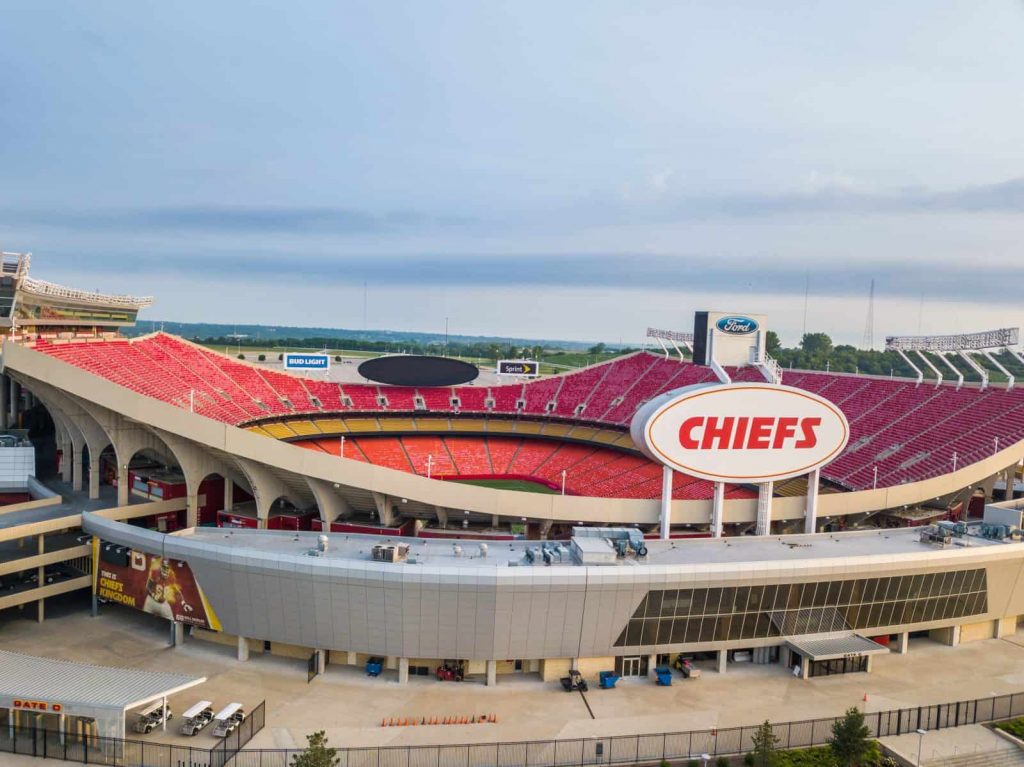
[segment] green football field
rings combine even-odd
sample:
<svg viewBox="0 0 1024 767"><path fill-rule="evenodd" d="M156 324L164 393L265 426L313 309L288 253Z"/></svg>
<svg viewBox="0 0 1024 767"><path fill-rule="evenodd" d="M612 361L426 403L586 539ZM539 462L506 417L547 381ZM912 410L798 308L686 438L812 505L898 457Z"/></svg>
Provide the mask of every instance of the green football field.
<svg viewBox="0 0 1024 767"><path fill-rule="evenodd" d="M450 481L456 481L461 483L504 490L511 490L547 494L555 494L556 491L542 484L537 483L525 480L511 479L483 479L461 480L454 479Z"/></svg>

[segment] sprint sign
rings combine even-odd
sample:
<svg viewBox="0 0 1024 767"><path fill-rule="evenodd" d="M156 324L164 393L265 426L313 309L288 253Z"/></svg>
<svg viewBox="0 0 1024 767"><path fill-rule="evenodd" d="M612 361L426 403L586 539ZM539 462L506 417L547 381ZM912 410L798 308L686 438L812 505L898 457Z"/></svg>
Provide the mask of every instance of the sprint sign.
<svg viewBox="0 0 1024 767"><path fill-rule="evenodd" d="M652 459L692 476L708 480L737 483L774 481L801 475L826 464L838 456L846 446L849 436L849 425L843 413L835 404L815 394L789 386L755 383L699 385L670 392L649 402L635 414L631 427L632 440Z"/></svg>

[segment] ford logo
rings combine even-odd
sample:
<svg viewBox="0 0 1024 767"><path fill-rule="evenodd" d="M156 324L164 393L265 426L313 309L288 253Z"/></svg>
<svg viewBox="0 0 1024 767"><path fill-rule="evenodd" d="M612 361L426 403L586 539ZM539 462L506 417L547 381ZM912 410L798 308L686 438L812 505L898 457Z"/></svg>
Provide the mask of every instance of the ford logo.
<svg viewBox="0 0 1024 767"><path fill-rule="evenodd" d="M717 329L723 333L739 335L744 335L752 333L758 330L759 325L756 321L750 318L741 316L728 316L719 319L716 324Z"/></svg>

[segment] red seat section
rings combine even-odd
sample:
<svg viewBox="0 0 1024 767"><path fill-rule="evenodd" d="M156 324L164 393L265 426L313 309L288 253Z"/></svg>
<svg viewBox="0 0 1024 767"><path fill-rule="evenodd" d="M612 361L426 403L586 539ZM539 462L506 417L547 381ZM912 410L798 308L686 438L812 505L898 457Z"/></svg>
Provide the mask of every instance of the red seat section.
<svg viewBox="0 0 1024 767"><path fill-rule="evenodd" d="M367 411L452 413L452 395L460 400L458 411L595 423L618 428L626 427L640 406L667 391L716 380L710 369L643 351L563 375L498 386L466 386L415 389L359 383L336 383L298 376L235 359L161 332L133 340L116 339L35 344L35 350L146 396L230 424L305 414ZM840 373L784 371L784 383L821 395L840 406L850 422L851 436L846 451L822 470L823 477L852 489L889 486L935 477L979 461L1024 439L1024 390L935 385ZM621 454L601 448L564 445L552 441L496 438L458 444L459 454L451 452L454 437L446 437L424 449L447 448L447 460L439 449L436 460L462 473L479 473L489 464L494 474L517 474L559 483L564 469L569 487L621 497L652 498L660 496L660 472L654 464L631 465ZM413 471L407 447L401 441L381 442L370 448L369 461ZM678 480L673 491L675 498L709 497L708 483ZM737 381L759 381L759 371L751 367L730 371ZM407 445L415 462L422 462L422 444L415 440ZM728 489L729 497L746 497L747 488ZM372 438L359 438L352 450L374 443ZM460 457L473 469L460 467ZM418 397L425 409L416 410Z"/></svg>

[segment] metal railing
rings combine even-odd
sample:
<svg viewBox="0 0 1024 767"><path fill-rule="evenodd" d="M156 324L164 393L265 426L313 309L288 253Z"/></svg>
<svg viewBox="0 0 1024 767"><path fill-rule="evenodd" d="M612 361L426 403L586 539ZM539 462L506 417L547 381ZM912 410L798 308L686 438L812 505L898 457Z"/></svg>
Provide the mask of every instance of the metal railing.
<svg viewBox="0 0 1024 767"><path fill-rule="evenodd" d="M396 746L338 749L339 767L569 767L575 765L653 764L665 760L688 759L706 753L712 756L741 754L751 751L756 725L681 732L553 740L429 746ZM127 740L92 738L87 749L81 742L56 744L56 734L25 728L15 729L13 738L7 727L0 728L0 751L89 763L125 767L227 767L288 767L301 749L241 749L264 726L265 708L262 702L236 731L211 749ZM1001 720L1024 715L1024 692L1006 695L867 713L864 718L870 737L877 738ZM780 749L800 748L827 744L838 716L772 724Z"/></svg>
<svg viewBox="0 0 1024 767"><path fill-rule="evenodd" d="M265 724L265 703L261 702L239 725L234 731L210 748L160 743L140 740L103 737L80 737L69 734L62 738L58 732L40 727L0 725L0 753L9 753L90 764L124 767L225 767Z"/></svg>
<svg viewBox="0 0 1024 767"><path fill-rule="evenodd" d="M655 764L661 761L697 758L706 753L712 756L744 754L752 750L756 725L671 733L503 743L338 749L339 767L569 767L575 765ZM1024 715L1024 692L995 697L867 713L865 723L872 738L911 733L919 729L932 730L998 720ZM831 736L833 725L841 716L773 724L780 749L800 748L826 744ZM233 767L287 767L300 750L243 750L236 755Z"/></svg>

